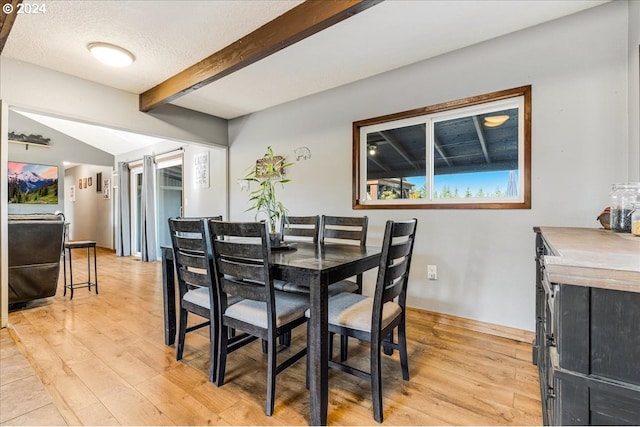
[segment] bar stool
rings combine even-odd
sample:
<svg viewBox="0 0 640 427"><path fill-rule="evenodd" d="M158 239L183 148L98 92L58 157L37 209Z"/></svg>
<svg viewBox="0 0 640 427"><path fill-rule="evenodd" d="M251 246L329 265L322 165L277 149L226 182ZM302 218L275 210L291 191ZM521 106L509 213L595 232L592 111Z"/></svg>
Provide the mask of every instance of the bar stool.
<svg viewBox="0 0 640 427"><path fill-rule="evenodd" d="M70 291L70 299L73 299L74 288L80 288L87 287L90 292L92 286L95 286L96 295L98 294L97 269L96 242L87 240L85 241L66 241L65 239L63 254L64 276L64 297L68 288ZM73 279L72 264L72 249L84 249L85 247L87 251L87 270L88 274L87 281L84 282L74 283ZM90 252L91 248L93 248L94 274L94 282L91 281ZM66 262L67 254L68 252L69 264L70 280L68 284L67 283Z"/></svg>

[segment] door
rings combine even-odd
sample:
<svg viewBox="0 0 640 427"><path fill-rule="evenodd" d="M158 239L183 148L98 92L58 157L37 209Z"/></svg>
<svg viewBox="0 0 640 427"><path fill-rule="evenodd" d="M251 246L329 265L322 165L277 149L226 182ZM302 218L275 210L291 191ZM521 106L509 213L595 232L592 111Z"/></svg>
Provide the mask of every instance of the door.
<svg viewBox="0 0 640 427"><path fill-rule="evenodd" d="M168 218L172 217L181 216L183 203L183 158L182 153L168 157L156 158L155 198L156 202L156 251L159 260L161 252L160 247L164 245L171 245L171 241L168 228ZM142 166L135 166L130 168L131 202L131 241L132 255L141 256L141 223L142 183L143 171Z"/></svg>

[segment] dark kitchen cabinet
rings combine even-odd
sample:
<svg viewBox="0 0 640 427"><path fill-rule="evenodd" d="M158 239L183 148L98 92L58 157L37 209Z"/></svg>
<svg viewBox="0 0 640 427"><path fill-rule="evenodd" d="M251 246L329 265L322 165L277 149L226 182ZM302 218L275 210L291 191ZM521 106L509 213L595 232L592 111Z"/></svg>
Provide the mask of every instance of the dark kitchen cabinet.
<svg viewBox="0 0 640 427"><path fill-rule="evenodd" d="M534 342L533 360L539 370L544 425L640 425L640 238L607 230L579 228L541 227L534 229L536 233L536 332Z"/></svg>

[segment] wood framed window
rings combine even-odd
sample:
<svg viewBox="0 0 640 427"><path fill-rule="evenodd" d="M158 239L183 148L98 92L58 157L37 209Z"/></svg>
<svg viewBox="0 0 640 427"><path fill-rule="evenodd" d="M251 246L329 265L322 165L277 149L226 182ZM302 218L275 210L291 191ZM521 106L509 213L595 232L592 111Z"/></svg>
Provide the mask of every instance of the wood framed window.
<svg viewBox="0 0 640 427"><path fill-rule="evenodd" d="M418 208L483 209L488 208L511 209L527 209L531 207L531 85L510 89L359 121L353 123L353 209L407 209Z"/></svg>

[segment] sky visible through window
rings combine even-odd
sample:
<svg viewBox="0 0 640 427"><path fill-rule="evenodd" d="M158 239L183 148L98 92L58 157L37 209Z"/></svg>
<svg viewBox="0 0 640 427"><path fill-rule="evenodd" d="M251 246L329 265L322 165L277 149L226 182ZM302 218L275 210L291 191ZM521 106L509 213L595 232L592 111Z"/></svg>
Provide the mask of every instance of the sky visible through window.
<svg viewBox="0 0 640 427"><path fill-rule="evenodd" d="M444 175L436 175L434 178L434 191L440 195L447 186L452 194L457 189L460 197L464 197L468 189L474 197L481 192L486 196L495 195L498 188L502 196L507 195L507 190L509 178L509 171L494 171L490 172L480 172L456 174ZM422 188L425 184L426 180L425 176L407 177L407 181L415 185L416 189ZM518 172L514 171L515 181L516 185L518 181Z"/></svg>

